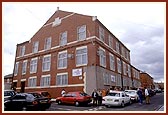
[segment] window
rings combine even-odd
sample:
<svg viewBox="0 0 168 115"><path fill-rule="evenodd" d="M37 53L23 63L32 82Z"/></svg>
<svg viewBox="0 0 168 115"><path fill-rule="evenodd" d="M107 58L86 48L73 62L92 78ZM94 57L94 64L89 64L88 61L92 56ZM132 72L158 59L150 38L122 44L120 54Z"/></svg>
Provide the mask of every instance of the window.
<svg viewBox="0 0 168 115"><path fill-rule="evenodd" d="M25 52L25 46L20 46L20 56L24 56Z"/></svg>
<svg viewBox="0 0 168 115"><path fill-rule="evenodd" d="M16 76L18 74L19 62L16 62L15 65L14 75Z"/></svg>
<svg viewBox="0 0 168 115"><path fill-rule="evenodd" d="M39 52L38 51L39 42L37 41L33 43L33 48L32 52L35 53Z"/></svg>
<svg viewBox="0 0 168 115"><path fill-rule="evenodd" d="M87 51L87 46L83 46L85 47L80 47L76 49L76 63L77 67L79 65L87 65L88 60Z"/></svg>
<svg viewBox="0 0 168 115"><path fill-rule="evenodd" d="M122 49L122 54L121 52L122 56L126 57L125 54L125 50L123 46Z"/></svg>
<svg viewBox="0 0 168 115"><path fill-rule="evenodd" d="M110 69L114 71L115 71L115 62L114 55L110 53L109 57L110 55Z"/></svg>
<svg viewBox="0 0 168 115"><path fill-rule="evenodd" d="M99 53L100 51L99 55L100 59L100 66L106 67L106 57L105 50L103 48L99 48Z"/></svg>
<svg viewBox="0 0 168 115"><path fill-rule="evenodd" d="M67 66L67 51L62 51L64 52L59 52L58 57L58 68L60 69L68 67Z"/></svg>
<svg viewBox="0 0 168 115"><path fill-rule="evenodd" d="M30 77L28 80L28 87L36 87L37 79L37 77Z"/></svg>
<svg viewBox="0 0 168 115"><path fill-rule="evenodd" d="M36 73L37 69L37 58L33 58L32 60L31 58L30 65L30 73Z"/></svg>
<svg viewBox="0 0 168 115"><path fill-rule="evenodd" d="M103 73L104 83L105 85L109 85L110 83L110 77L107 73Z"/></svg>
<svg viewBox="0 0 168 115"><path fill-rule="evenodd" d="M121 53L120 52L119 49L120 51L119 46L119 42L116 41L116 49L117 53Z"/></svg>
<svg viewBox="0 0 168 115"><path fill-rule="evenodd" d="M78 40L85 40L86 38L86 25L82 25L84 26L81 26L77 28Z"/></svg>
<svg viewBox="0 0 168 115"><path fill-rule="evenodd" d="M63 46L67 44L67 31L60 34L60 46Z"/></svg>
<svg viewBox="0 0 168 115"><path fill-rule="evenodd" d="M128 67L128 76L131 77L131 69L129 64Z"/></svg>
<svg viewBox="0 0 168 115"><path fill-rule="evenodd" d="M25 60L24 62L23 60L22 67L22 74L26 74L27 62L27 60Z"/></svg>
<svg viewBox="0 0 168 115"><path fill-rule="evenodd" d="M43 57L42 71L49 71L50 69L51 59L51 55L47 55Z"/></svg>
<svg viewBox="0 0 168 115"><path fill-rule="evenodd" d="M45 39L44 49L47 50L51 48L51 37Z"/></svg>
<svg viewBox="0 0 168 115"><path fill-rule="evenodd" d="M123 62L123 67L124 75L127 75L126 64L127 63Z"/></svg>
<svg viewBox="0 0 168 115"><path fill-rule="evenodd" d="M99 36L100 40L104 42L105 41L104 34L104 29L103 28L99 26Z"/></svg>
<svg viewBox="0 0 168 115"><path fill-rule="evenodd" d="M118 57L117 59L117 65L118 73L121 73L121 61Z"/></svg>
<svg viewBox="0 0 168 115"><path fill-rule="evenodd" d="M67 85L68 83L68 74L66 73L62 74L58 74L56 77L56 85Z"/></svg>
<svg viewBox="0 0 168 115"><path fill-rule="evenodd" d="M40 87L41 86L50 86L50 75L45 76L47 75L41 77Z"/></svg>
<svg viewBox="0 0 168 115"><path fill-rule="evenodd" d="M111 80L112 82L116 82L116 79L114 75L111 75Z"/></svg>
<svg viewBox="0 0 168 115"><path fill-rule="evenodd" d="M113 48L113 39L111 35L109 35L109 47L112 48Z"/></svg>

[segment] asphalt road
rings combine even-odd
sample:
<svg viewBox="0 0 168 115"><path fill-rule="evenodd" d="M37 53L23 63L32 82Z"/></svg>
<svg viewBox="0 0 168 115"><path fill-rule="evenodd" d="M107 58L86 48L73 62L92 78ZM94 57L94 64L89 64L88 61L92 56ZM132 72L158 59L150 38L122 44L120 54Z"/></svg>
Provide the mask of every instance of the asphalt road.
<svg viewBox="0 0 168 115"><path fill-rule="evenodd" d="M57 103L53 102L50 108L45 111L155 111L159 110L160 107L164 105L164 93L158 93L149 99L151 100L150 104L146 104L144 100L142 105L141 105L138 103L133 103L130 105L125 106L124 108L118 107L114 107L106 108L106 107L102 105L103 106L99 106L95 107L91 105L93 104L89 104L88 106L81 106L77 107L73 105L58 105Z"/></svg>

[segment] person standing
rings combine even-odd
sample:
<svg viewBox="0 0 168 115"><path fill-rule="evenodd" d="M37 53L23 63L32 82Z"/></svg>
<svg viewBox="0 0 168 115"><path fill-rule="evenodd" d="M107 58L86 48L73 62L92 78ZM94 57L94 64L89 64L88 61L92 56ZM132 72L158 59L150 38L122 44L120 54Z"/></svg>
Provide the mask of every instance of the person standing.
<svg viewBox="0 0 168 115"><path fill-rule="evenodd" d="M150 104L149 100L150 100L148 89L145 87L145 96L146 104Z"/></svg>
<svg viewBox="0 0 168 115"><path fill-rule="evenodd" d="M143 96L141 88L139 88L137 92L139 100L139 103L142 104L143 102Z"/></svg>
<svg viewBox="0 0 168 115"><path fill-rule="evenodd" d="M102 91L99 89L97 93L98 93L98 105L99 107L102 103Z"/></svg>
<svg viewBox="0 0 168 115"><path fill-rule="evenodd" d="M64 89L63 90L62 88L61 94L63 97L66 93Z"/></svg>
<svg viewBox="0 0 168 115"><path fill-rule="evenodd" d="M93 106L97 106L98 93L97 92L95 88L94 91L92 93L93 102Z"/></svg>

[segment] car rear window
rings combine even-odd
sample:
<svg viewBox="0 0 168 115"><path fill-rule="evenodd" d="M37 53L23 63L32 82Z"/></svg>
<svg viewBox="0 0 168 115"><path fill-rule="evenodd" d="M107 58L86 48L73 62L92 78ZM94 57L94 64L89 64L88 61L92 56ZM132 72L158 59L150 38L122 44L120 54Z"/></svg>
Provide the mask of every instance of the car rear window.
<svg viewBox="0 0 168 115"><path fill-rule="evenodd" d="M107 96L111 96L120 97L120 93L108 93Z"/></svg>
<svg viewBox="0 0 168 115"><path fill-rule="evenodd" d="M48 92L43 92L40 94L46 97L50 95Z"/></svg>

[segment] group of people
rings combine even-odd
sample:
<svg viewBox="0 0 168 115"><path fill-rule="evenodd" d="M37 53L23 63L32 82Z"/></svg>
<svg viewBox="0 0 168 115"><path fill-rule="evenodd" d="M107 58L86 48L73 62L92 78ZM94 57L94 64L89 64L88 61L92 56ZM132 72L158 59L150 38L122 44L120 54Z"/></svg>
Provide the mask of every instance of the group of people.
<svg viewBox="0 0 168 115"><path fill-rule="evenodd" d="M150 104L150 98L149 93L147 88L145 86L145 91L143 92L142 88L139 88L137 92L137 93L139 97L139 103L142 104L143 102L143 96L146 96L144 97L145 99L146 104Z"/></svg>
<svg viewBox="0 0 168 115"><path fill-rule="evenodd" d="M93 106L97 106L98 104L98 106L102 104L102 92L99 88L99 90L94 89L94 91L92 93L93 102Z"/></svg>

